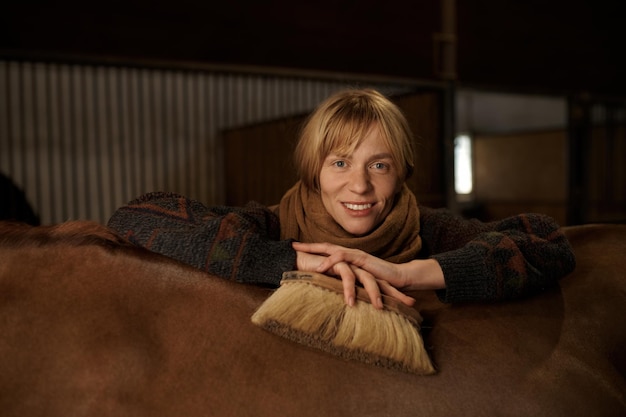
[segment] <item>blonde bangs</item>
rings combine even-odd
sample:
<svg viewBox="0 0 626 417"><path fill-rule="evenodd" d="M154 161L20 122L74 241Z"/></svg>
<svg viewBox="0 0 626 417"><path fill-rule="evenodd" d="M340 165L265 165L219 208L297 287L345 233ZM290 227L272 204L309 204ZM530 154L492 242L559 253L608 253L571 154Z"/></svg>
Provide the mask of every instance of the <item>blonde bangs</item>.
<svg viewBox="0 0 626 417"><path fill-rule="evenodd" d="M332 153L341 156L351 155L360 144L371 128L373 120L358 120L354 118L348 118L342 121L338 116L329 122L327 131L325 133L325 138L323 145L322 153L327 156Z"/></svg>

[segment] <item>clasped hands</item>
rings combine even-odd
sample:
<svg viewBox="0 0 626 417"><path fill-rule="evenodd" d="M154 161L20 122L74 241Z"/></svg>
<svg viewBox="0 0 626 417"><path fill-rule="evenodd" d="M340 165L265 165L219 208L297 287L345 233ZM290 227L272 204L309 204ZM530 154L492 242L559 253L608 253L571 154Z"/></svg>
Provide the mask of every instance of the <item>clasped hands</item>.
<svg viewBox="0 0 626 417"><path fill-rule="evenodd" d="M341 278L343 285L345 302L351 306L355 303L356 291L355 286L357 281L362 284L375 308L382 309L383 305L381 294L393 297L410 307L415 303L415 299L407 295L402 291L421 290L431 290L445 288L445 282L442 269L437 261L433 259L413 260L406 263L396 264L384 260L357 249L353 249L327 243L308 243L292 242L297 255L297 266L298 270L323 273Z"/></svg>

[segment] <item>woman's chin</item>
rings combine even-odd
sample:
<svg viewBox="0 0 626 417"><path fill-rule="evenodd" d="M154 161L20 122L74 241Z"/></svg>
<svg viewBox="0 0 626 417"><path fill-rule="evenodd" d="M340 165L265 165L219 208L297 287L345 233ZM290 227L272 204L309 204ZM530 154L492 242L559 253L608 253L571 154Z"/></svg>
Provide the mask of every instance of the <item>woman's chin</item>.
<svg viewBox="0 0 626 417"><path fill-rule="evenodd" d="M365 223L366 222L351 222L346 224L341 224L342 228L349 233L357 237L366 235L373 229L373 225L369 222Z"/></svg>

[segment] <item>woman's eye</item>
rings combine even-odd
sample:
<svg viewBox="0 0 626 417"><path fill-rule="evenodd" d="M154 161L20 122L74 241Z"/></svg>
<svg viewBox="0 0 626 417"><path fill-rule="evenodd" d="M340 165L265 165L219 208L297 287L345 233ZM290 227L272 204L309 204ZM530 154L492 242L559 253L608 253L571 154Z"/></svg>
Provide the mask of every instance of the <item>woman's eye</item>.
<svg viewBox="0 0 626 417"><path fill-rule="evenodd" d="M377 162L372 165L373 168L378 170L382 170L387 168L387 164L381 162Z"/></svg>
<svg viewBox="0 0 626 417"><path fill-rule="evenodd" d="M341 168L345 167L346 165L345 161L339 160L341 161L335 161L334 164L336 167Z"/></svg>

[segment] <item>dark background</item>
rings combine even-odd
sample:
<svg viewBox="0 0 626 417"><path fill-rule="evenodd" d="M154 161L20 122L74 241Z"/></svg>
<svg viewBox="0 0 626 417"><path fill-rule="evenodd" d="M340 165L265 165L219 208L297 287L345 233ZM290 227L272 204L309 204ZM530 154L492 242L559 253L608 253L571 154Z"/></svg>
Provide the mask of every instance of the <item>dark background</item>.
<svg viewBox="0 0 626 417"><path fill-rule="evenodd" d="M4 4L0 19L0 55L6 58L27 58L130 63L158 65L229 65L371 74L427 80L440 80L434 40L442 30L442 1L373 0L263 1L242 0L236 1L148 0L93 2L31 0ZM619 1L560 0L556 1L525 0L521 1L475 0L456 2L456 22L453 26L457 36L456 81L460 87L552 93L588 93L612 96L626 96L625 65L621 59L626 32L618 11Z"/></svg>

